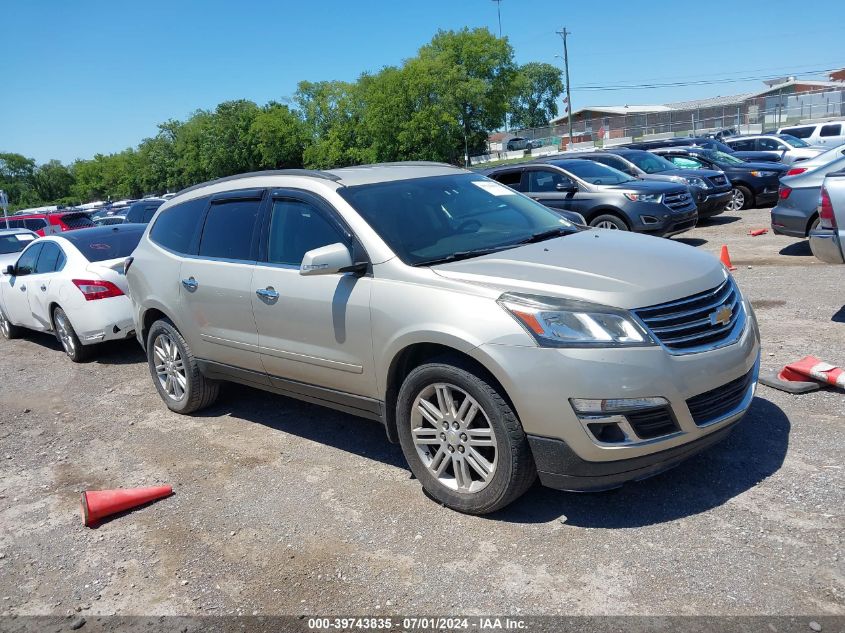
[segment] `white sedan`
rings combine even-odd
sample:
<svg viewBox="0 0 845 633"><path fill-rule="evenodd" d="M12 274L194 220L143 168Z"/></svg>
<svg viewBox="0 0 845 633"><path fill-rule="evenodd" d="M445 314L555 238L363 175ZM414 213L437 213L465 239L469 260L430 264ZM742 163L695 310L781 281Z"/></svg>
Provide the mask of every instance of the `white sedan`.
<svg viewBox="0 0 845 633"><path fill-rule="evenodd" d="M128 288L123 271L124 261L136 247L146 227L142 225L117 225L79 230L34 240L21 254L15 263L5 268L0 279L0 331L7 340L19 336L22 328L55 333L68 356L76 363L89 357L93 345L105 341L129 338L134 334L131 304L127 296Z"/></svg>

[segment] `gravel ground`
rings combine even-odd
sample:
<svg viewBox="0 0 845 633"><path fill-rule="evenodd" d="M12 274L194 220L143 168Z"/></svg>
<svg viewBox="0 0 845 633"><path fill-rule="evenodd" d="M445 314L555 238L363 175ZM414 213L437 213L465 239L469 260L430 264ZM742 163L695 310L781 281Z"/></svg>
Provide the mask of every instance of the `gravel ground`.
<svg viewBox="0 0 845 633"><path fill-rule="evenodd" d="M405 466L399 447L389 444L379 424L236 385L227 385L216 406L192 418L169 413L154 391L141 350L133 341L107 346L98 360L78 366L68 362L52 337L34 334L0 345L0 614L160 615L285 614L440 614L845 615L843 562L843 447L845 443L845 395L828 390L796 397L761 386L747 419L727 441L665 474L609 493L576 495L535 488L513 506L486 518L459 515L428 500ZM720 217L680 240L716 254L723 243L729 245L739 283L755 305L763 334L763 367L775 368L809 353L845 365L845 308L842 304L843 267L825 266L811 256L806 242L770 235L748 237L748 230L768 226L767 209ZM171 483L175 496L91 529L82 527L79 506L80 490Z"/></svg>

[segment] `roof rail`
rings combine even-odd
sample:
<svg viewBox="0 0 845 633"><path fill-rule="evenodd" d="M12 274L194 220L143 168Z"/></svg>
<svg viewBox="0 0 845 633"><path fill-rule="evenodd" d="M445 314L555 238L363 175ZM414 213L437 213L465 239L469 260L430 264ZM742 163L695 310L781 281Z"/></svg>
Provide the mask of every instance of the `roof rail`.
<svg viewBox="0 0 845 633"><path fill-rule="evenodd" d="M303 169L281 169L279 170L267 170L237 174L216 179L197 184L183 189L176 193L176 197L188 192L212 185L250 177L275 176L298 176L320 178L335 181L339 181L340 177L324 171Z"/></svg>
<svg viewBox="0 0 845 633"><path fill-rule="evenodd" d="M414 166L435 166L456 167L456 166L448 163L433 161L396 161L394 162L386 162L370 164L352 165L337 168L338 170L343 169L347 169L377 167Z"/></svg>

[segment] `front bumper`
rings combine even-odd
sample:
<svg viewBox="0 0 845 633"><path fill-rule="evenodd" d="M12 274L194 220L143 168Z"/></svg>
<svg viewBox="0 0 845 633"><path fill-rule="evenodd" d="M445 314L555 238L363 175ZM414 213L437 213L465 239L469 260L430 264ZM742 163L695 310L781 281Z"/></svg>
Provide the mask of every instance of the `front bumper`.
<svg viewBox="0 0 845 633"><path fill-rule="evenodd" d="M731 198L732 190L729 188L724 191L707 194L701 192L696 198L696 203L698 207L698 212L699 218L715 216L723 212Z"/></svg>
<svg viewBox="0 0 845 633"><path fill-rule="evenodd" d="M771 211L771 226L775 234L803 238L807 237L807 230L810 214L800 209L787 207L777 205Z"/></svg>
<svg viewBox="0 0 845 633"><path fill-rule="evenodd" d="M776 179L773 183L768 183L759 188L754 191L755 198L754 202L757 207L776 203L778 199L778 191L779 183Z"/></svg>
<svg viewBox="0 0 845 633"><path fill-rule="evenodd" d="M556 487L567 481L565 488L573 490L613 487L625 481L654 474L712 443L704 440L734 425L750 406L759 369L759 333L751 307L745 302L748 318L742 333L734 343L707 352L673 355L661 347L598 349L559 349L503 345L482 345L472 353L491 369L510 397L533 447L537 447L536 458L541 478ZM666 434L629 443L611 444L597 440L570 404L570 399L649 398L664 397L677 427ZM712 420L696 422L688 401L736 381L743 376L748 379L741 401Z"/></svg>
<svg viewBox="0 0 845 633"><path fill-rule="evenodd" d="M817 229L809 232L809 241L810 247L815 257L824 262L834 264L841 264L845 263L845 256L842 249L843 237L839 232L829 229Z"/></svg>

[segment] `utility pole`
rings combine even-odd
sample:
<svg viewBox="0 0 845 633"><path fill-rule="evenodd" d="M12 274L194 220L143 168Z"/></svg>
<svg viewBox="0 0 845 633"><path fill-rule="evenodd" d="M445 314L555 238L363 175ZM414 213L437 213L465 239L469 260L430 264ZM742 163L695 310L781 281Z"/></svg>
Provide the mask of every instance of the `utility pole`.
<svg viewBox="0 0 845 633"><path fill-rule="evenodd" d="M570 150L573 143L573 131L572 118L573 108L571 96L571 90L569 72L567 37L570 34L565 27L562 30L555 32L561 36L563 41L564 55L565 76L567 99L567 112L569 140Z"/></svg>
<svg viewBox="0 0 845 633"><path fill-rule="evenodd" d="M500 8L502 0L491 0L496 3L497 7L498 20L499 30L499 36L501 39L502 35L502 30L501 15Z"/></svg>

